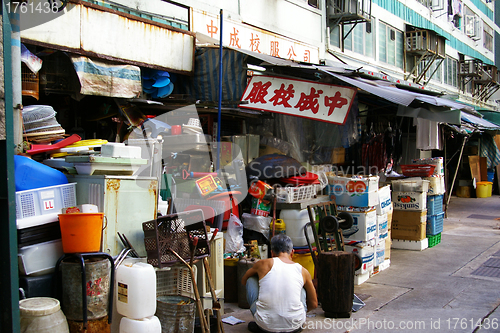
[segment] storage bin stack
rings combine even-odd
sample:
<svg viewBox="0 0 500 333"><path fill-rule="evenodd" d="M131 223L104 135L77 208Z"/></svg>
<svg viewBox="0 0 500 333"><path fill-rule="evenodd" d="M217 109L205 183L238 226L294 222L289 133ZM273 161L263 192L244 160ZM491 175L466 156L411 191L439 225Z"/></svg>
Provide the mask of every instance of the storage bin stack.
<svg viewBox="0 0 500 333"><path fill-rule="evenodd" d="M418 164L424 164L435 165L435 166L432 176L423 178L424 179L429 181L429 188L427 196L427 218L426 235L428 239L428 247L430 248L440 243L441 241L441 233L443 230L444 213L443 208L443 200L445 191L444 166L442 157L437 157L435 158L430 158L413 160L413 163Z"/></svg>
<svg viewBox="0 0 500 333"><path fill-rule="evenodd" d="M429 186L429 181L421 179L420 177L414 177L401 180L392 180L392 199L394 207L392 226L392 237L393 241L392 246L394 248L414 250L422 250L428 247L428 242L426 236L427 198L427 193Z"/></svg>
<svg viewBox="0 0 500 333"><path fill-rule="evenodd" d="M350 251L359 255L362 260L362 265L360 269L356 271L355 280L355 284L358 285L366 281L374 271L375 263L376 251L378 247L379 258L384 258L385 244L378 246L377 215L377 211L376 206L379 202L379 176L347 176L329 175L329 191L330 195L336 202L338 211L349 212L352 216L354 221L353 226L349 229L343 230L343 234L346 251ZM385 221L381 221L382 226Z"/></svg>
<svg viewBox="0 0 500 333"><path fill-rule="evenodd" d="M58 260L63 254L60 228L58 218L61 208L76 205L76 184L69 184L64 174L57 170L23 156L15 155L16 197L16 219L18 239L18 259L20 274L19 284L24 291L26 297L52 296L52 273Z"/></svg>

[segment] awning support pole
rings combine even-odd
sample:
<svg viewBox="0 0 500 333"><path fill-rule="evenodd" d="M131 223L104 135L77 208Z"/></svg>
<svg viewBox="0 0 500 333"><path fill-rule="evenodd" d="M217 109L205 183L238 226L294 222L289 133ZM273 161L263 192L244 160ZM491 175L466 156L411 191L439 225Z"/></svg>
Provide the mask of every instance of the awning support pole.
<svg viewBox="0 0 500 333"><path fill-rule="evenodd" d="M220 169L220 163L221 155L220 157L221 134L221 114L222 94L222 90L223 68L223 9L220 9L220 34L219 57L219 91L218 110L217 133L217 150L216 169L218 173Z"/></svg>
<svg viewBox="0 0 500 333"><path fill-rule="evenodd" d="M464 137L460 153L458 160L456 169L454 175L447 198L445 206L445 217L447 217L447 211L451 197L452 192L454 187L454 185L458 172L463 154L463 152L465 145L467 141L468 136L464 136Z"/></svg>

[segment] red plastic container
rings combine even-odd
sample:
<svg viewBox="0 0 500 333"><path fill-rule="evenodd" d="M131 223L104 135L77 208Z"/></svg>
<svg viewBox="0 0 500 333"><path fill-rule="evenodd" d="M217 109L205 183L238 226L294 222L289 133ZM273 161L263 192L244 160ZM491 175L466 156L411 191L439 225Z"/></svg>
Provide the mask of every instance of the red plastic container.
<svg viewBox="0 0 500 333"><path fill-rule="evenodd" d="M411 177L428 177L432 176L433 173L436 166L435 165L423 164L411 164L409 165L401 165L402 172L404 176Z"/></svg>

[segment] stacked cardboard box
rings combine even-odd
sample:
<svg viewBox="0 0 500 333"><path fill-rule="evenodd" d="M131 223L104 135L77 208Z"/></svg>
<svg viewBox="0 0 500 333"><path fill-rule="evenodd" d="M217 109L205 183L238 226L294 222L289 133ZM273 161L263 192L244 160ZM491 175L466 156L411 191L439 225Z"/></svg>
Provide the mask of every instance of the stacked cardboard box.
<svg viewBox="0 0 500 333"><path fill-rule="evenodd" d="M392 218L393 206L391 196L391 191L390 184L379 188L379 203L376 207L377 215L377 234L376 257L374 273L384 270L390 266L390 249L392 242L390 235L391 231Z"/></svg>
<svg viewBox="0 0 500 333"><path fill-rule="evenodd" d="M362 261L362 268L356 271L355 283L360 284L367 280L374 271L376 255L378 254L378 258L385 258L385 244L379 246L379 229L385 235L382 237L388 237L387 220L383 221L383 217L379 218L377 215L377 206L379 206L379 176L336 176L329 176L329 194L336 200L338 212L349 212L352 216L354 221L353 226L349 229L343 230L343 235L346 246L346 251L350 251L359 255Z"/></svg>
<svg viewBox="0 0 500 333"><path fill-rule="evenodd" d="M393 242L392 247L397 248L421 250L425 249L427 246L426 232L427 202L428 181L414 178L398 181L393 181L393 186L392 199L394 206L392 225L392 234Z"/></svg>

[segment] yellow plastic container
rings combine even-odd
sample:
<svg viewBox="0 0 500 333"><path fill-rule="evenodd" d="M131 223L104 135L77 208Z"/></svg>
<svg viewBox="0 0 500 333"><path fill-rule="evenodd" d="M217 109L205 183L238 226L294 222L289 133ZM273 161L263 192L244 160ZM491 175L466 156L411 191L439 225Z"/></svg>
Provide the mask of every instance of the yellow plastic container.
<svg viewBox="0 0 500 333"><path fill-rule="evenodd" d="M477 198L484 198L491 197L492 191L492 182L478 182L476 185L476 194Z"/></svg>
<svg viewBox="0 0 500 333"><path fill-rule="evenodd" d="M283 233L284 235L286 232L286 226L284 221L282 220L284 219L277 219L275 222L275 234ZM270 227L272 230L272 223L271 221Z"/></svg>
<svg viewBox="0 0 500 333"><path fill-rule="evenodd" d="M299 254L294 253L294 254L292 258L293 262L301 264L302 266L308 270L311 275L312 278L314 278L314 263L312 258L311 253Z"/></svg>
<svg viewBox="0 0 500 333"><path fill-rule="evenodd" d="M58 214L59 218L61 233L63 252L66 253L75 253L98 252L100 249L103 225L104 213L75 213L73 214Z"/></svg>

